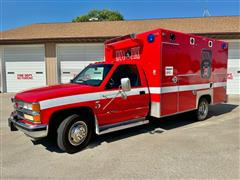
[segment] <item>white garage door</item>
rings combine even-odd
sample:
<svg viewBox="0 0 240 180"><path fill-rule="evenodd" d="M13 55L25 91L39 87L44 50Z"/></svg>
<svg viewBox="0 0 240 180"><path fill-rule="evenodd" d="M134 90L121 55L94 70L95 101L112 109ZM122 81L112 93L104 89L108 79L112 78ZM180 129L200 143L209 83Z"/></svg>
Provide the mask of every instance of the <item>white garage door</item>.
<svg viewBox="0 0 240 180"><path fill-rule="evenodd" d="M2 67L3 53L3 49L4 48L0 47L0 92L3 92L3 80L2 71Z"/></svg>
<svg viewBox="0 0 240 180"><path fill-rule="evenodd" d="M40 87L46 85L45 63L44 58L44 46L40 46L33 45L29 46L22 46L8 47L4 48L4 57L6 72L6 88L7 92L16 92L31 88Z"/></svg>
<svg viewBox="0 0 240 180"><path fill-rule="evenodd" d="M230 42L229 45L229 52L228 67L228 71L227 88L227 94L240 94L240 42Z"/></svg>
<svg viewBox="0 0 240 180"><path fill-rule="evenodd" d="M60 72L59 70L60 75L60 79L61 83L67 83L89 64L98 61L103 60L104 56L104 45L99 43L95 44L91 43L87 44L63 44L57 45L57 56L59 64Z"/></svg>

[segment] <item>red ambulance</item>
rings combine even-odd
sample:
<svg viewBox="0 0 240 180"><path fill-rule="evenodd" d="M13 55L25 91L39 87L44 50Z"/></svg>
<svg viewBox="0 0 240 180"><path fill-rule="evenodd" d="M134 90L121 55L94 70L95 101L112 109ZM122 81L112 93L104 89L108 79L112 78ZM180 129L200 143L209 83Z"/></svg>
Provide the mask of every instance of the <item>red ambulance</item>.
<svg viewBox="0 0 240 180"><path fill-rule="evenodd" d="M189 111L196 111L196 120L203 120L207 117L208 111L208 106L220 103L226 102L227 98L226 93L227 64L228 54L228 44L223 41L162 29L158 29L138 34L133 34L109 40L105 42L105 60L102 62L97 62L88 66L81 72L68 84L63 84L40 88L17 93L13 99L15 109L9 119L9 123L11 130L21 130L27 135L35 139L55 135L60 149L69 153L73 153L78 151L87 146L93 134L102 134L148 123L151 117L159 118Z"/></svg>

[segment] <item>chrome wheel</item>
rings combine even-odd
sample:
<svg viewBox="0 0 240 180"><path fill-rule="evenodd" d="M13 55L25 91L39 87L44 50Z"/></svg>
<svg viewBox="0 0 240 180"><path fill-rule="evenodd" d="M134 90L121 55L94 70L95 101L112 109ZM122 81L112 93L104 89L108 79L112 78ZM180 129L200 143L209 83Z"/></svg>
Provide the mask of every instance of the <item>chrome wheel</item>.
<svg viewBox="0 0 240 180"><path fill-rule="evenodd" d="M197 117L199 121L200 119L200 121L205 119L207 117L208 113L208 105L209 105L207 100L204 98L200 100L199 103L197 113Z"/></svg>
<svg viewBox="0 0 240 180"><path fill-rule="evenodd" d="M82 121L78 121L76 122L70 127L68 135L68 139L70 143L74 146L78 146L79 145L86 139L88 132L87 124L84 122Z"/></svg>
<svg viewBox="0 0 240 180"><path fill-rule="evenodd" d="M206 103L206 102L203 101L200 105L199 108L199 114L202 116L206 116L208 111L208 107Z"/></svg>

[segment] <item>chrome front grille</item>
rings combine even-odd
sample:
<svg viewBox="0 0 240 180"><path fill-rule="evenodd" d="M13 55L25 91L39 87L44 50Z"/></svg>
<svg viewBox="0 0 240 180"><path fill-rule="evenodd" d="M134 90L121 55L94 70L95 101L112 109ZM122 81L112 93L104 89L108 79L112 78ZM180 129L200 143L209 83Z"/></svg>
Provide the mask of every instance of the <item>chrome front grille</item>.
<svg viewBox="0 0 240 180"><path fill-rule="evenodd" d="M24 113L20 111L16 110L16 115L19 120L23 120L24 118Z"/></svg>
<svg viewBox="0 0 240 180"><path fill-rule="evenodd" d="M23 118L24 116L24 114L33 115L39 115L39 113L28 109L24 108L24 104L25 102L18 100L14 99L13 104L14 102L14 108L17 113L17 115Z"/></svg>

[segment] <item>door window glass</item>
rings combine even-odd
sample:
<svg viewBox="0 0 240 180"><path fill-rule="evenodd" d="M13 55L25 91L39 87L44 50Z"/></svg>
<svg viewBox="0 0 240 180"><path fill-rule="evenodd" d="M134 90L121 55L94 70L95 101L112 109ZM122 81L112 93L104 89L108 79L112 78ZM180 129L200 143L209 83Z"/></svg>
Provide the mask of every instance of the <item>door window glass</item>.
<svg viewBox="0 0 240 180"><path fill-rule="evenodd" d="M120 65L115 71L110 79L107 84L106 88L109 89L115 88L119 88L121 84L121 79L124 78L129 78L131 83L131 86L134 87L140 86L140 80L138 70L136 65Z"/></svg>

